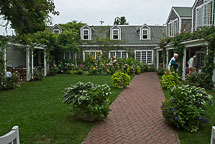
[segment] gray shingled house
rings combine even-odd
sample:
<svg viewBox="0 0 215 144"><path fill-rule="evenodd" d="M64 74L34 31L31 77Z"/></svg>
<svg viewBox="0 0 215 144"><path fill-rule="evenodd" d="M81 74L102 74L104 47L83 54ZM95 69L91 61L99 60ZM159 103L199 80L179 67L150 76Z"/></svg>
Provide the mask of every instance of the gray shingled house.
<svg viewBox="0 0 215 144"><path fill-rule="evenodd" d="M168 37L172 37L176 36L176 34L183 32L191 32L192 26L192 8L190 7L172 7L168 18L166 23L167 27L167 33Z"/></svg>
<svg viewBox="0 0 215 144"><path fill-rule="evenodd" d="M78 57L83 59L83 61L86 59L87 55L91 54L95 56L102 54L109 58L115 57L116 58L127 58L133 56L137 60L141 62L145 63L149 65L154 65L154 49L157 45L160 40L165 34L166 29L165 26L150 26L145 24L143 25L132 25L98 26L90 26L86 25L80 29L80 35L82 41L80 45L81 51L81 55Z"/></svg>

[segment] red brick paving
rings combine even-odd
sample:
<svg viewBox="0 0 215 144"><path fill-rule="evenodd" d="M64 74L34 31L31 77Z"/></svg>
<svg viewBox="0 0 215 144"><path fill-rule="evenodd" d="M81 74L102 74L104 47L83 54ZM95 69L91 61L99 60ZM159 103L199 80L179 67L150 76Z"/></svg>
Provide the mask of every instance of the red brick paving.
<svg viewBox="0 0 215 144"><path fill-rule="evenodd" d="M156 73L145 73L135 77L129 86L120 94L111 107L112 111L109 116L106 122L101 122L96 125L90 132L82 144L179 144L178 138L176 133L173 129L166 125L162 117L161 108L161 102L165 99Z"/></svg>

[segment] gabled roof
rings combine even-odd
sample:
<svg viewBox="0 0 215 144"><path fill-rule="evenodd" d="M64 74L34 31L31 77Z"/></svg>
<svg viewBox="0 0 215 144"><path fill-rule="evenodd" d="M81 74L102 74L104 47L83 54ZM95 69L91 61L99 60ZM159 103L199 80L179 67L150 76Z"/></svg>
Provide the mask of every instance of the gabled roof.
<svg viewBox="0 0 215 144"><path fill-rule="evenodd" d="M180 17L192 17L192 7L172 7Z"/></svg>
<svg viewBox="0 0 215 144"><path fill-rule="evenodd" d="M166 30L166 27L164 26L148 26L151 30L151 39L149 40L140 40L139 33L139 29L144 26L142 25L118 25L119 28L121 28L121 39L123 40L118 41L118 44L123 45L132 45L149 44L157 44L164 35ZM110 36L110 29L114 26L89 26L89 27L94 29L94 31L92 33L92 41L96 41L98 37L99 38L109 38ZM88 41L82 41L82 43L83 45L88 44ZM114 41L113 42L114 44Z"/></svg>

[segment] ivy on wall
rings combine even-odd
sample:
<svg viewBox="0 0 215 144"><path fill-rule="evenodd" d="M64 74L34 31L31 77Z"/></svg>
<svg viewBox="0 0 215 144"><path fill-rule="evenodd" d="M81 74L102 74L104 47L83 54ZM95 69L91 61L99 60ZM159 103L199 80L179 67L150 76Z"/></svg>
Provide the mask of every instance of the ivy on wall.
<svg viewBox="0 0 215 144"><path fill-rule="evenodd" d="M5 64L4 55L4 51L6 47L7 43L7 38L6 38L2 36L0 36L0 80L1 82L1 78L5 76Z"/></svg>
<svg viewBox="0 0 215 144"><path fill-rule="evenodd" d="M202 39L208 42L207 50L205 51L204 52L205 55L204 66L202 66L202 71L204 74L205 75L204 78L205 83L209 89L210 88L213 87L213 80L212 82L213 71L215 67L214 63L215 53L215 27L213 26L209 27L206 27L199 29L196 31L192 33L183 33L179 34L172 38L166 38L161 40L159 44L160 48L164 49L163 50L163 54L164 64L166 64L166 56L167 58L166 51L166 47L167 45L171 45L175 48L174 51L174 52L179 54L178 63L179 61L179 74L181 75L183 70L182 69L183 64L184 48L185 47L182 43L182 42L192 40L198 39Z"/></svg>

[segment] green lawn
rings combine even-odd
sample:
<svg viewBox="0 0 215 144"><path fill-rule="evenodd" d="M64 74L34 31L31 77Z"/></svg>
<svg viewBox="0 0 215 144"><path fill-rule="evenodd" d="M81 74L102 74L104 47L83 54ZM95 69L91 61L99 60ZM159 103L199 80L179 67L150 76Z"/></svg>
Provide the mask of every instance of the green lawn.
<svg viewBox="0 0 215 144"><path fill-rule="evenodd" d="M215 126L215 97L214 98L214 102L208 109L206 113L207 117L210 121L210 123L208 124L206 124L200 128L200 130L196 133L190 133L179 130L178 129L178 134L180 141L181 144L210 144L211 132L211 127L214 126ZM168 99L170 97L169 95L169 91L167 90L163 90L164 92L165 97ZM215 96L215 92L215 91L208 90L207 92Z"/></svg>
<svg viewBox="0 0 215 144"><path fill-rule="evenodd" d="M66 105L61 102L61 98L63 95L63 90L71 84L73 84L79 81L86 82L90 81L94 83L101 84L107 83L108 85L112 86L111 76L102 76L70 75L56 75L58 76L48 77L42 81L32 82L28 82L21 84L21 87L15 90L7 91L0 91L0 136L10 131L13 126L18 125L20 129L20 136L22 144L65 144L80 144L87 135L90 130L95 124L94 122L84 122L73 118L70 113L71 107ZM118 89L112 88L111 101L114 101L117 96L121 93L122 89Z"/></svg>

